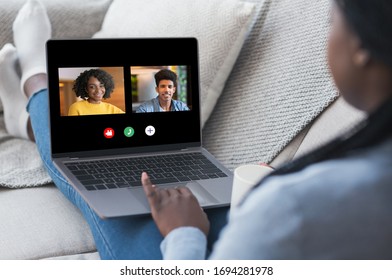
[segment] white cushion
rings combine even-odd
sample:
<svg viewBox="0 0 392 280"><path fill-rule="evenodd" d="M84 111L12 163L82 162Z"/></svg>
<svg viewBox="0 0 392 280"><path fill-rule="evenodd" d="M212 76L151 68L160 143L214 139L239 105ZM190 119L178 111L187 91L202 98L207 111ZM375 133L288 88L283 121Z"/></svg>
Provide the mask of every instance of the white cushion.
<svg viewBox="0 0 392 280"><path fill-rule="evenodd" d="M244 41L252 25L255 8L255 4L234 0L165 0L131 0L114 0L105 17L101 30L92 37L98 38L113 37L195 37L199 40L200 58L201 108L203 126L211 113L222 91L227 78L237 58ZM159 46L156 46L158 52Z"/></svg>
<svg viewBox="0 0 392 280"><path fill-rule="evenodd" d="M31 188L15 189L6 189L0 188L0 259L38 259L60 257L65 259L68 255L72 258L79 255L79 258L87 258L85 253L91 253L96 252L95 244L89 226L78 209L55 187L51 186ZM95 253L92 257L97 258Z"/></svg>

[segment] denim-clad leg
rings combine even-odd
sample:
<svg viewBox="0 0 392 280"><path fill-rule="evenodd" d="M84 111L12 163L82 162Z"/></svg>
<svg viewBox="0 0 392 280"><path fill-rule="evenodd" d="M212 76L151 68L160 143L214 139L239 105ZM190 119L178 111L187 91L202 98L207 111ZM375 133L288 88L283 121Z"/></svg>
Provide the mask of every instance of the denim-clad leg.
<svg viewBox="0 0 392 280"><path fill-rule="evenodd" d="M45 89L38 92L31 97L27 107L30 117L38 150L51 178L55 184L60 190L75 206L79 208L90 227L96 244L97 249L102 259L161 259L162 257L159 246L163 239L150 216L126 217L103 220L97 216L93 210L88 206L82 198L68 183L52 163L50 153L49 120L48 95L48 91ZM208 239L209 247L216 240L221 229L226 223L228 207L223 208L211 209L206 211L209 217L211 224L211 229Z"/></svg>

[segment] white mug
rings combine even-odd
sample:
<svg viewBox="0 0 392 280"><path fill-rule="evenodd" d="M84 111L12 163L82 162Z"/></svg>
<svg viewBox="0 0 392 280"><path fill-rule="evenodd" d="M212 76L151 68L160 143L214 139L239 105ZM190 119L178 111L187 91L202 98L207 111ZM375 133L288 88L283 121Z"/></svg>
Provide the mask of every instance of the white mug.
<svg viewBox="0 0 392 280"><path fill-rule="evenodd" d="M270 173L273 169L271 167L259 164L246 164L238 167L234 170L234 174L232 191L231 202L231 209L235 208L239 203L247 192L258 182L264 177Z"/></svg>

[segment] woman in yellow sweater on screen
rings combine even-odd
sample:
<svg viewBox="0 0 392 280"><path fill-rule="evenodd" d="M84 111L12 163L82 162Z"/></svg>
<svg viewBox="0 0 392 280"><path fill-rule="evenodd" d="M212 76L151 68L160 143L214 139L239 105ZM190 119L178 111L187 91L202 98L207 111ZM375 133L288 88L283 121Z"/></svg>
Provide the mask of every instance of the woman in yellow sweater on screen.
<svg viewBox="0 0 392 280"><path fill-rule="evenodd" d="M109 98L114 89L114 84L113 77L105 71L101 69L91 69L83 72L77 77L72 88L78 98L79 97L83 99L74 103L69 107L68 116L86 115L107 114L120 114L125 112L117 107L109 103L102 101Z"/></svg>

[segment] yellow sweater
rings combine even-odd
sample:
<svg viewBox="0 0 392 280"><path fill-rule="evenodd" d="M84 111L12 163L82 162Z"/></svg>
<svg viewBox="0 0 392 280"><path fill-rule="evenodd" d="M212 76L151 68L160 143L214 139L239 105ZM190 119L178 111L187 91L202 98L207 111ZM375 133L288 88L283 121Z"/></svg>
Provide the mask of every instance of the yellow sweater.
<svg viewBox="0 0 392 280"><path fill-rule="evenodd" d="M78 101L72 104L69 109L68 114L68 116L85 115L109 114L120 114L125 112L123 111L117 107L109 103L103 102L96 104L89 103L87 100L81 100L83 101Z"/></svg>

